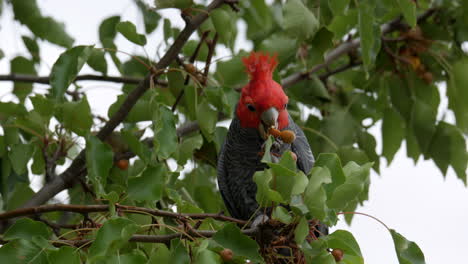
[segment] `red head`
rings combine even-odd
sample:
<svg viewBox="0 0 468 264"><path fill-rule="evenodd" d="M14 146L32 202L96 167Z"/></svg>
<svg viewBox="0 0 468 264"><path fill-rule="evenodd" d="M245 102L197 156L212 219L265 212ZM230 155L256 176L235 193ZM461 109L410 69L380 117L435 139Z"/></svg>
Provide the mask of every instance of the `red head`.
<svg viewBox="0 0 468 264"><path fill-rule="evenodd" d="M285 128L288 124L288 114L286 108L288 102L288 98L279 84L272 79L273 72L278 63L275 55L271 57L267 54L252 52L249 57L243 58L243 62L249 75L250 81L247 85L243 87L237 110L237 116L240 120L242 127L260 128L259 125L268 126L274 126L280 129ZM262 128L267 130L267 127Z"/></svg>

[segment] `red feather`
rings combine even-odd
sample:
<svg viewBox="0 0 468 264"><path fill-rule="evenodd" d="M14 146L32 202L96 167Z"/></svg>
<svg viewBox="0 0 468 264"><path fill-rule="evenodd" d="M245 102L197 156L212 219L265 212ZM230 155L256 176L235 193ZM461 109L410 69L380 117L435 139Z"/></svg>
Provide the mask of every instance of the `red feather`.
<svg viewBox="0 0 468 264"><path fill-rule="evenodd" d="M272 79L272 74L278 63L276 55L270 57L267 53L264 54L260 52L252 52L249 57L244 57L242 60L246 68L247 73L248 73L251 80L268 79Z"/></svg>
<svg viewBox="0 0 468 264"><path fill-rule="evenodd" d="M250 79L250 81L247 85L243 87L237 110L237 115L241 122L241 127L250 127L257 128L260 122L260 117L263 112L271 107L275 107L279 112L278 123L279 129L285 128L288 124L288 114L285 106L288 102L288 98L279 84L272 79L273 72L278 64L276 56L269 56L268 54L259 52L252 52L249 57L246 57L242 59ZM255 112L248 109L247 104L255 107Z"/></svg>

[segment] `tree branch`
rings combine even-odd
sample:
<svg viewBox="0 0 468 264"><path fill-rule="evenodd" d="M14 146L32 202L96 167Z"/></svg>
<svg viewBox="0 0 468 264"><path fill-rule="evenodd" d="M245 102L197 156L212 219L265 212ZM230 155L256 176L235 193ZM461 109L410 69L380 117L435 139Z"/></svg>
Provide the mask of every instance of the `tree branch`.
<svg viewBox="0 0 468 264"><path fill-rule="evenodd" d="M323 63L316 65L310 69L306 71L298 73L293 74L283 79L282 84L281 82L282 87L286 89L303 80L309 79L311 75L317 72L322 69L329 67L335 60L355 49L357 49L360 45L360 37L352 40L345 42L340 45L326 55ZM401 17L381 26L381 31L383 35L390 33L398 29L403 27ZM426 11L418 17L418 23L425 20L434 13L438 9L432 8Z"/></svg>
<svg viewBox="0 0 468 264"><path fill-rule="evenodd" d="M176 233L164 235L142 235L140 234L132 235L128 242L158 243L166 243L176 238L187 238L208 237L212 237L218 231L206 230L187 230L186 234L180 233ZM55 247L68 246L79 247L90 244L94 241L90 239L82 239L80 240L52 240L51 242ZM259 232L258 228L247 229L241 230L242 233L249 236L253 236ZM0 240L0 244L5 244L10 241Z"/></svg>
<svg viewBox="0 0 468 264"><path fill-rule="evenodd" d="M120 83L133 84L137 84L141 82L143 78L127 76L107 76L88 74L80 75L76 77L74 81L100 81ZM0 75L0 81L5 81L22 82L33 83L50 84L50 76L38 76L23 74L12 73L7 75ZM167 83L163 81L157 81L157 84L161 86L167 86Z"/></svg>
<svg viewBox="0 0 468 264"><path fill-rule="evenodd" d="M0 220L4 220L27 216L37 215L50 212L65 212L86 213L105 212L109 211L109 205L84 205L62 204L51 204L47 205L26 208L22 208L5 212L0 214ZM149 215L173 218L182 219L180 218L195 219L202 219L211 218L220 221L224 221L231 222L243 225L247 224L247 221L242 220L223 215L224 214L202 213L197 214L193 213L178 213L161 210L140 207L115 204L116 210L123 212Z"/></svg>
<svg viewBox="0 0 468 264"><path fill-rule="evenodd" d="M174 60L192 33L208 18L210 12L223 4L225 0L213 0L208 6L205 12L201 12L187 23L185 27L180 33L170 48L154 67L154 70L146 75L145 79L138 83L137 87L130 92L125 100L118 110L98 133L97 136L100 140L105 140L120 123L122 122L141 96L150 88L152 82L158 78L166 67ZM36 206L44 203L63 190L72 186L75 178L83 176L86 172L85 167L85 150L82 150L72 163L69 168L65 170L62 174L55 178L51 183L47 184L22 206L23 208Z"/></svg>

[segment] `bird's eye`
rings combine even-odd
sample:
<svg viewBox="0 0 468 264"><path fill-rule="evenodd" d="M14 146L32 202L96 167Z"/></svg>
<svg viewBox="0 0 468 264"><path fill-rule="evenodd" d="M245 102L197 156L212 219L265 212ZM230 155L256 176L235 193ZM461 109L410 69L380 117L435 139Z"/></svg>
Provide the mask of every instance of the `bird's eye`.
<svg viewBox="0 0 468 264"><path fill-rule="evenodd" d="M288 105L287 103L285 104L284 105L284 109L286 109Z"/></svg>
<svg viewBox="0 0 468 264"><path fill-rule="evenodd" d="M251 104L247 104L247 108L251 111L254 112L256 110L255 107Z"/></svg>

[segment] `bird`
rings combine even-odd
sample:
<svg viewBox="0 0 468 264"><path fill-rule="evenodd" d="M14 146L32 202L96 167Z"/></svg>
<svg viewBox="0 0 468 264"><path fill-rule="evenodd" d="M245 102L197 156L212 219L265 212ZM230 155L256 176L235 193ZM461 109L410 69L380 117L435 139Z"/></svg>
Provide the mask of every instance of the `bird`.
<svg viewBox="0 0 468 264"><path fill-rule="evenodd" d="M314 165L314 157L304 132L293 120L287 111L288 98L280 84L273 80L273 73L278 63L277 56L259 52L251 52L249 56L241 58L250 81L242 88L240 98L236 106L233 118L224 142L218 155L217 174L218 187L227 209L232 217L244 220L265 218L256 200L257 185L253 180L254 172L264 170L267 165L261 162L262 156L262 148L269 134L268 130L273 129L282 131L291 130L295 135L294 142L282 144L280 152L290 150L295 154L297 167L307 175Z"/></svg>

